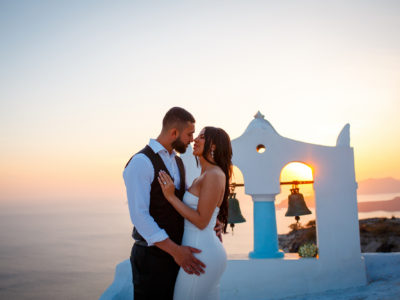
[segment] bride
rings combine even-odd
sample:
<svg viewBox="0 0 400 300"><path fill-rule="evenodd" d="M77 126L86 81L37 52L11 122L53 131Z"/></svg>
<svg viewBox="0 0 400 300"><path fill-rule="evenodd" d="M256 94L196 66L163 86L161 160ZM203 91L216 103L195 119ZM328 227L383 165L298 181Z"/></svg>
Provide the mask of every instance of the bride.
<svg viewBox="0 0 400 300"><path fill-rule="evenodd" d="M171 204L185 219L182 245L194 247L203 250L195 256L207 266L204 274L198 276L186 273L189 269L180 269L175 285L174 294L174 300L188 300L219 299L219 281L226 267L227 256L223 246L213 230L217 218L225 225L224 232L226 232L228 209L229 181L232 173L232 151L230 139L227 133L223 129L212 127L205 127L194 141L193 154L197 157L201 167L201 175L194 180L192 185L185 193L182 202L174 194L175 187L171 178L163 170L159 174L158 179L165 197Z"/></svg>

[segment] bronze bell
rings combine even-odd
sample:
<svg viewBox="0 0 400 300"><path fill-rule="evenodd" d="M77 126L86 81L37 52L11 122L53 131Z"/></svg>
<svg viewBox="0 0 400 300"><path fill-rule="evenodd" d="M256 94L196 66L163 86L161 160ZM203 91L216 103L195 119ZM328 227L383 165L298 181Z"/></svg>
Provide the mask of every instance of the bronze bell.
<svg viewBox="0 0 400 300"><path fill-rule="evenodd" d="M299 216L313 213L307 208L303 195L299 192L299 188L297 187L292 187L294 188L290 189L291 193L288 198L288 209L285 215L286 216L295 216L298 222Z"/></svg>
<svg viewBox="0 0 400 300"><path fill-rule="evenodd" d="M233 233L233 229L235 225L233 224L237 223L241 223L246 222L245 218L242 216L239 204L239 202L236 198L236 193L231 193L229 194L228 203L228 224L229 222L231 229L232 227L232 235Z"/></svg>

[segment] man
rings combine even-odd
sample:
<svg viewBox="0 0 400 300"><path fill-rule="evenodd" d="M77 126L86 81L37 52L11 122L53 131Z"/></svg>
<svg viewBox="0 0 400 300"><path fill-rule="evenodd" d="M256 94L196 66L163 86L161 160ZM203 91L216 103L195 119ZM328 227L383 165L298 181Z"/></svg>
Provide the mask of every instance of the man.
<svg viewBox="0 0 400 300"><path fill-rule="evenodd" d="M146 299L172 299L175 282L180 266L188 273L199 275L204 272L205 265L192 254L199 253L199 249L180 245L182 240L184 220L166 200L157 179L159 170L164 170L173 178L177 197L182 200L186 188L184 167L181 159L176 155L175 150L181 153L185 152L188 145L192 142L195 129L195 120L189 112L179 107L173 107L166 114L163 120L162 131L156 140L152 139L146 147L131 158L128 162L123 173L127 193L130 215L134 228L132 236L135 240L131 254L131 261L135 300Z"/></svg>

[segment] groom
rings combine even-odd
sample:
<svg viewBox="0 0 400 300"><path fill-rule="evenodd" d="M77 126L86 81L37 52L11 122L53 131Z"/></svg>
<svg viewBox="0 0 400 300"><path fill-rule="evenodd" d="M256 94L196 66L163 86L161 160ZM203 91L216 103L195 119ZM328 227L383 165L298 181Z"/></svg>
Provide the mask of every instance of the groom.
<svg viewBox="0 0 400 300"><path fill-rule="evenodd" d="M189 144L193 141L193 136L195 129L195 120L189 112L179 107L173 107L164 116L161 133L155 140L151 138L148 145L132 157L128 162L123 173L127 194L130 216L134 227L132 235L135 241L131 253L130 262L131 260L135 300L146 299L172 299L175 282L180 265L186 273L199 275L204 272L205 265L192 254L202 251L188 246L181 246L184 220L166 200L157 179L159 171L164 169L173 179L176 187L175 194L181 201L186 189L184 165L180 157L176 156L175 150L180 153L184 153Z"/></svg>

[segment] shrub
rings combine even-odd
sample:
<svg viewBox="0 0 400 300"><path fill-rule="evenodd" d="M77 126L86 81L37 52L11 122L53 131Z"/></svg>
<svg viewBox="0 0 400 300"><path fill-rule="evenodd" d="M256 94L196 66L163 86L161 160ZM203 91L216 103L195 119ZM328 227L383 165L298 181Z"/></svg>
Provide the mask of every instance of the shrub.
<svg viewBox="0 0 400 300"><path fill-rule="evenodd" d="M307 243L300 246L298 253L301 257L314 257L318 254L318 250L317 246L313 243Z"/></svg>

